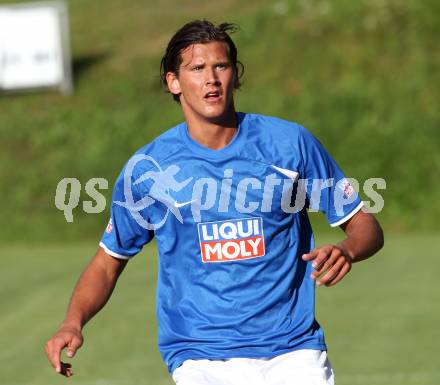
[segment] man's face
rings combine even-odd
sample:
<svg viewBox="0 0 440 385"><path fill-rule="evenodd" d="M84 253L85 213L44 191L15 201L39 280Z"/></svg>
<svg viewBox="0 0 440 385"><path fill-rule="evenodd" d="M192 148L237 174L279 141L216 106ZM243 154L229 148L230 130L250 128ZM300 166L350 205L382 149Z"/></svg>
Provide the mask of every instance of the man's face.
<svg viewBox="0 0 440 385"><path fill-rule="evenodd" d="M219 122L228 117L229 114L234 112L233 105L233 98L234 80L236 75L228 54L228 47L226 43L214 41L206 44L195 44L188 47L181 52L182 62L180 66L178 76L172 73L167 74L168 87L173 94L180 94L180 100L186 119L191 118L213 122Z"/></svg>

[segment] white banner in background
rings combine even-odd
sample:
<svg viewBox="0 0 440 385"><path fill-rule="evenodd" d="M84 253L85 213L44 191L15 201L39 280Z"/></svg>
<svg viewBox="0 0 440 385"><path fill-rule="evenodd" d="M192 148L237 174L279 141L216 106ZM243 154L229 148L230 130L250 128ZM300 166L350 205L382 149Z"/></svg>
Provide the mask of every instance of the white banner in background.
<svg viewBox="0 0 440 385"><path fill-rule="evenodd" d="M0 6L0 89L11 90L45 87L59 87L65 92L71 92L71 79L67 11L65 4L61 2L44 2L40 3L32 3L4 6Z"/></svg>

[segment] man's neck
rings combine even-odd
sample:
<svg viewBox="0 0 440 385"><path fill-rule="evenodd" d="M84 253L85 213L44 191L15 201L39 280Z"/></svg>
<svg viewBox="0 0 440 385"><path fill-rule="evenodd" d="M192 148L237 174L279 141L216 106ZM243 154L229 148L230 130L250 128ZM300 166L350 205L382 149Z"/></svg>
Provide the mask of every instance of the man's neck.
<svg viewBox="0 0 440 385"><path fill-rule="evenodd" d="M188 132L192 139L201 145L215 150L219 150L227 146L233 140L238 128L238 123L235 111L233 108L231 113L229 113L226 118L216 121L201 120L193 118L187 118Z"/></svg>

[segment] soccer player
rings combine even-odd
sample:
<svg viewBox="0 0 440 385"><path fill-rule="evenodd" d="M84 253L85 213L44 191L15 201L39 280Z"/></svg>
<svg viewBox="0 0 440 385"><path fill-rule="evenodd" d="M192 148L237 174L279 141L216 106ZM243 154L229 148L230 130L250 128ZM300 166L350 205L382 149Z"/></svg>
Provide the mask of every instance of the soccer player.
<svg viewBox="0 0 440 385"><path fill-rule="evenodd" d="M69 378L72 374L71 365L60 361L60 352L67 347L67 357L72 357L83 342L81 329L105 304L127 262L155 237L159 251L159 267L157 292L157 317L159 325L159 350L177 385L334 384L334 374L327 355L323 331L315 319L315 285L333 286L346 276L353 263L368 258L383 246L382 230L374 217L362 209L363 204L352 186L330 155L309 131L296 123L257 114L236 112L233 97L235 89L239 87L239 65L236 48L229 35L235 26L225 23L217 26L207 21L193 21L183 26L170 40L161 64L162 80L173 97L181 106L185 121L167 131L142 148L128 161L114 187L110 219L96 254L81 276L73 292L63 324L46 345L47 357L57 372ZM315 247L307 212L307 208L322 211L331 226L340 227L346 234L340 243Z"/></svg>

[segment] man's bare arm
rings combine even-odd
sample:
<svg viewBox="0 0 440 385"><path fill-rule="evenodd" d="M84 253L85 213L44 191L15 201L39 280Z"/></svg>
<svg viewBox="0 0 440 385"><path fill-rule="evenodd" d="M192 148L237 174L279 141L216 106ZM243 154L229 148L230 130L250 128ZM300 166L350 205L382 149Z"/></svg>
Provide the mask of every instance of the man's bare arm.
<svg viewBox="0 0 440 385"><path fill-rule="evenodd" d="M99 248L96 254L81 275L73 291L65 318L60 328L46 344L45 349L48 358L51 364L57 372L67 377L72 375L71 365L60 361L61 351L67 347L67 357L73 357L76 351L83 344L83 338L81 332L84 326L107 302L111 295L119 276L122 272L128 260L122 260L114 258L106 253L102 248Z"/></svg>
<svg viewBox="0 0 440 385"><path fill-rule="evenodd" d="M384 239L383 230L373 215L372 215L361 210L349 220L340 226L347 236L347 238L338 244L350 257L353 262L358 262L369 258L382 248L384 244Z"/></svg>
<svg viewBox="0 0 440 385"><path fill-rule="evenodd" d="M313 260L313 264L314 270L311 277L316 280L318 285L332 286L339 282L351 269L352 263L367 259L373 255L383 247L384 242L383 231L374 216L361 210L345 223L340 226L348 237L336 245L326 245L316 248L309 253L302 256L305 261Z"/></svg>

